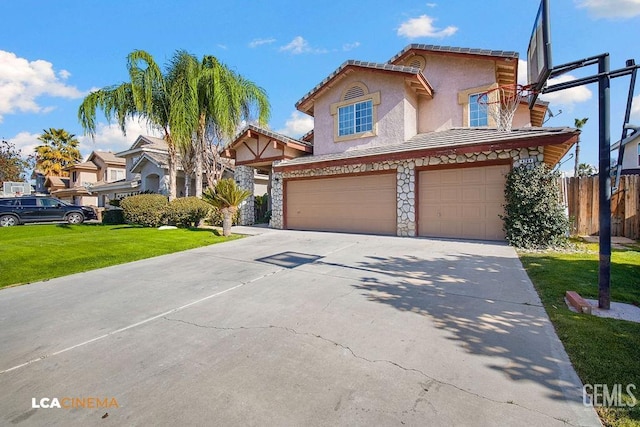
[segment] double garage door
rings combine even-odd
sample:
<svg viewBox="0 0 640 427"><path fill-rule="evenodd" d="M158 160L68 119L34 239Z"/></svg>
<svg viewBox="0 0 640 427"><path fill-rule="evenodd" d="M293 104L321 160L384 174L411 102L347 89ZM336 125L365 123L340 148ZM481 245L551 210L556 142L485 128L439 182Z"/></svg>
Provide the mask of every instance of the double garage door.
<svg viewBox="0 0 640 427"><path fill-rule="evenodd" d="M431 170L417 172L417 205L418 235L423 236L499 240L505 239L500 215L503 211L505 175L509 170L509 165L449 169ZM351 177L321 178L286 181L286 227L290 229L334 231L396 235L396 179L395 172Z"/></svg>

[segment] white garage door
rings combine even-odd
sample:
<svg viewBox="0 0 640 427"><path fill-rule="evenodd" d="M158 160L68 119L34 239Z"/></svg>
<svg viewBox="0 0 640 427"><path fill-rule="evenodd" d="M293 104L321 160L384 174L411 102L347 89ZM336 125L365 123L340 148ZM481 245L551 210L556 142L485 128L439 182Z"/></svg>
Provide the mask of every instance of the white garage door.
<svg viewBox="0 0 640 427"><path fill-rule="evenodd" d="M503 222L499 216L503 213L505 176L510 169L510 165L491 166L423 171L419 173L418 197L419 235L425 236L495 240L504 240Z"/></svg>
<svg viewBox="0 0 640 427"><path fill-rule="evenodd" d="M396 235L396 175L392 174L377 174L352 177L322 178L315 179L293 180L286 182L286 227L290 229L332 231Z"/></svg>

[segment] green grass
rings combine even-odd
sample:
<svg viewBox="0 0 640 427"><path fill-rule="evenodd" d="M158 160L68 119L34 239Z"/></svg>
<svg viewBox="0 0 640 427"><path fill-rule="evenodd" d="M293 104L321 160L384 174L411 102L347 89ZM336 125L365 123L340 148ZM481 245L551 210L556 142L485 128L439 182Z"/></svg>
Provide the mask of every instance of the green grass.
<svg viewBox="0 0 640 427"><path fill-rule="evenodd" d="M520 258L538 292L548 314L583 384L606 384L611 387L616 384L635 384L637 388L634 393L638 402L634 408L596 408L602 420L606 426L640 426L640 324L621 320L609 319L575 313L568 309L564 301L565 291L575 290L585 298L598 299L598 260L597 245L581 245L588 252L566 253L553 252L537 253L520 253ZM611 301L640 305L640 249L634 246L631 250L613 250L611 262Z"/></svg>
<svg viewBox="0 0 640 427"><path fill-rule="evenodd" d="M35 225L0 228L0 288L11 285L28 283L152 257L227 241L239 237L234 235L228 238L215 235L211 230L195 229L162 230L124 225L91 225L87 224L71 226L62 223L61 225Z"/></svg>

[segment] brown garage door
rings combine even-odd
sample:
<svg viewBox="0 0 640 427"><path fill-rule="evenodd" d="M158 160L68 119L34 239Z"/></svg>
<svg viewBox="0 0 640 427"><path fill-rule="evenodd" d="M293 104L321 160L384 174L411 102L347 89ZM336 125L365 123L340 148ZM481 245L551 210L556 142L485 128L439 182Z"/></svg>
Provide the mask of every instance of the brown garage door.
<svg viewBox="0 0 640 427"><path fill-rule="evenodd" d="M333 231L396 235L396 178L395 174L379 174L350 177L324 178L286 181L286 227L291 229Z"/></svg>
<svg viewBox="0 0 640 427"><path fill-rule="evenodd" d="M505 176L510 169L509 165L492 166L425 171L419 172L419 228L419 235L424 236L500 240L504 239L503 223L499 215L503 213Z"/></svg>

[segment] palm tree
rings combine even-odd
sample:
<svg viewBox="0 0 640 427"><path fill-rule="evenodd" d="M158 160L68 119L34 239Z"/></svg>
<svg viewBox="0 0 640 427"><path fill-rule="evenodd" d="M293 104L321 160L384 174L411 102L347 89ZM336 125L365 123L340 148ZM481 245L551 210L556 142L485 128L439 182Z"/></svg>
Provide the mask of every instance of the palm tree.
<svg viewBox="0 0 640 427"><path fill-rule="evenodd" d="M130 81L118 85L105 87L91 93L83 100L78 112L78 118L85 132L95 138L96 128L96 109L102 109L108 121L116 119L123 134L126 135L126 120L139 117L146 121L150 126L161 131L164 139L168 146L169 160L169 199L173 200L176 196L177 152L170 133L171 125L170 121L171 109L171 89L169 83L159 67L150 54L142 50L135 50L127 56L127 65Z"/></svg>
<svg viewBox="0 0 640 427"><path fill-rule="evenodd" d="M576 144L575 155L574 172L574 176L578 176L580 162L579 164L580 142L580 137L579 135ZM577 119L574 119L574 126L579 130L581 130L588 120L588 118L579 119L575 118Z"/></svg>
<svg viewBox="0 0 640 427"><path fill-rule="evenodd" d="M239 206L246 198L250 196L250 191L239 188L234 180L229 178L219 180L214 188L210 187L205 190L203 194L203 200L204 200L220 210L223 216L223 235L228 237L231 233L231 229L233 217L237 211Z"/></svg>
<svg viewBox="0 0 640 427"><path fill-rule="evenodd" d="M36 158L36 168L46 176L67 176L68 172L64 171L65 168L79 162L82 158L81 154L78 148L79 142L75 135L71 134L63 129L58 129L50 128L47 130L43 130L43 134L36 139L43 143L35 148Z"/></svg>
<svg viewBox="0 0 640 427"><path fill-rule="evenodd" d="M169 75L172 88L172 105L180 106L171 110L172 134L177 147L186 154L189 146L195 146L195 162L196 196L200 197L202 193L203 158L207 152L213 154L212 163L214 170L221 161L217 147L209 147L208 137L216 141L224 140L233 136L243 121L250 121L253 117L252 113L257 109L257 119L259 124L266 124L270 114L270 107L266 92L254 83L231 70L213 56L207 55L200 61L194 56L184 51L177 51L172 60Z"/></svg>

